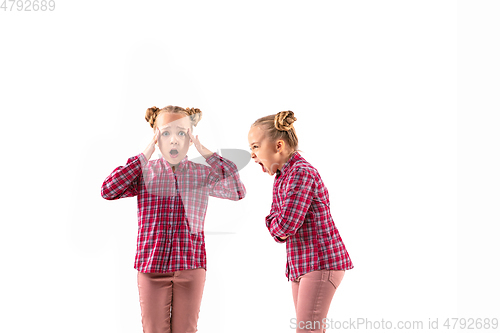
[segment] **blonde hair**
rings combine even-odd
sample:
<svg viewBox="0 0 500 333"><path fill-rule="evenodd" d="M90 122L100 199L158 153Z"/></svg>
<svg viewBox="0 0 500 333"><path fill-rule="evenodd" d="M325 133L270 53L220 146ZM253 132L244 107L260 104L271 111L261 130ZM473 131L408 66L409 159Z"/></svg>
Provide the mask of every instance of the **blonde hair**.
<svg viewBox="0 0 500 333"><path fill-rule="evenodd" d="M265 136L270 140L275 141L282 140L286 142L288 146L292 149L292 152L298 151L298 139L293 123L297 120L293 112L289 110L290 111L282 111L275 114L263 117L256 120L251 126L259 126L265 132Z"/></svg>
<svg viewBox="0 0 500 333"><path fill-rule="evenodd" d="M155 106L147 109L145 116L146 121L149 123L152 128L154 128L158 115L163 112L174 113L178 113L183 114L189 117L192 125L197 126L198 122L202 119L202 111L197 108L187 108L185 109L181 107L170 105L160 109Z"/></svg>

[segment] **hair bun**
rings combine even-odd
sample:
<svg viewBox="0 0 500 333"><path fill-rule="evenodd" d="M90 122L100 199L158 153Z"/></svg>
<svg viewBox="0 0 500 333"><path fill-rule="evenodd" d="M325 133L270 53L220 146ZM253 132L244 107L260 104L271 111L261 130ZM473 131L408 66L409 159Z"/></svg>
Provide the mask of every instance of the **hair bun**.
<svg viewBox="0 0 500 333"><path fill-rule="evenodd" d="M282 112L278 112L275 116L274 123L275 128L279 130L280 131L287 131L293 128L293 122L297 120L294 116L294 113L291 111L280 111Z"/></svg>
<svg viewBox="0 0 500 333"><path fill-rule="evenodd" d="M145 115L145 118L148 123L150 123L150 126L153 128L157 116L160 110L160 109L155 106L154 107L148 108Z"/></svg>
<svg viewBox="0 0 500 333"><path fill-rule="evenodd" d="M202 111L198 108L186 108L186 110L194 126L196 126L199 121L201 120L202 116Z"/></svg>

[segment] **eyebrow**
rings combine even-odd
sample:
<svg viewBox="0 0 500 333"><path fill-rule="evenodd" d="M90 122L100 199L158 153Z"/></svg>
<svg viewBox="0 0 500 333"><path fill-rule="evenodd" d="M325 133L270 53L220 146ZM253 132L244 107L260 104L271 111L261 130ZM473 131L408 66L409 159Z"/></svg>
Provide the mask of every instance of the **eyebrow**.
<svg viewBox="0 0 500 333"><path fill-rule="evenodd" d="M250 146L251 146L259 142L254 142L249 145Z"/></svg>
<svg viewBox="0 0 500 333"><path fill-rule="evenodd" d="M171 128L171 126L166 126L161 128L159 129L161 130ZM187 128L182 127L177 125L176 127L181 129L185 129L184 130Z"/></svg>

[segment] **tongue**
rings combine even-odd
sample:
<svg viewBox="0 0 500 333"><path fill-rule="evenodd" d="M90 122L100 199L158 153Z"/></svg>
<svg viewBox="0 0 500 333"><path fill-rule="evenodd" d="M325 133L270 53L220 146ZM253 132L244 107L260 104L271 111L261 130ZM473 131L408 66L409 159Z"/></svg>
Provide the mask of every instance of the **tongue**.
<svg viewBox="0 0 500 333"><path fill-rule="evenodd" d="M261 165L263 173L264 172L266 172L265 168L264 167L262 163Z"/></svg>

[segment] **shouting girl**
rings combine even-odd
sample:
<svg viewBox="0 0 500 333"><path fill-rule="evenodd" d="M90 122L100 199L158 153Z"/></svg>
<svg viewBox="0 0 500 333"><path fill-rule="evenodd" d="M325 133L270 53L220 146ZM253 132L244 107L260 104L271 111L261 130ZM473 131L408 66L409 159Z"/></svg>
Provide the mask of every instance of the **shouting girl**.
<svg viewBox="0 0 500 333"><path fill-rule="evenodd" d="M293 124L296 119L292 111L283 111L276 114L260 118L252 124L248 136L252 159L261 166L263 172L275 176L273 187L273 200L270 213L265 219L267 228L276 242L286 243L287 256L286 275L291 284L296 314L296 332L324 332L324 319L327 315L334 294L343 279L346 270L353 268L352 262L331 216L328 191L317 170L301 156L298 150L298 139Z"/></svg>

